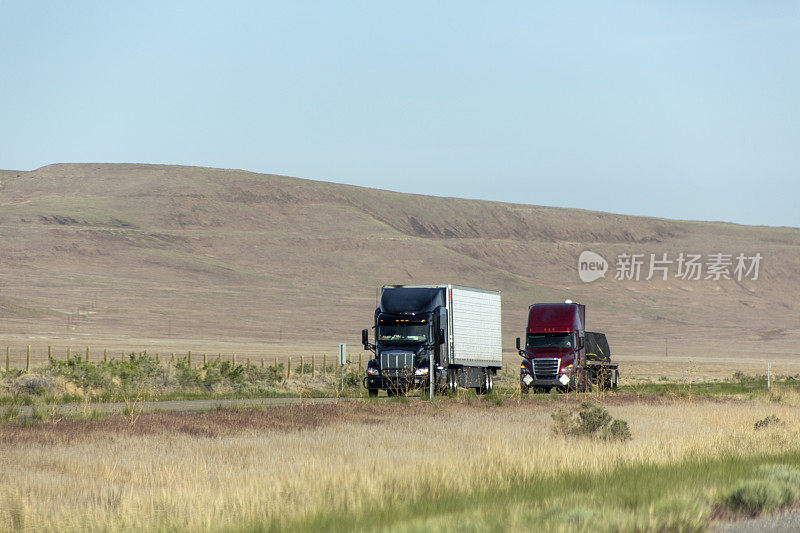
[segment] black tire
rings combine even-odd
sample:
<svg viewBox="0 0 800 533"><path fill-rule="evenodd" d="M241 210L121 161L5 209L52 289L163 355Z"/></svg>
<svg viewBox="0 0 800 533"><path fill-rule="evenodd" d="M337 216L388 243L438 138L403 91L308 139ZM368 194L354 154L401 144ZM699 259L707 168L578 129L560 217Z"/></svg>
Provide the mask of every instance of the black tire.
<svg viewBox="0 0 800 533"><path fill-rule="evenodd" d="M391 389L387 389L387 396L389 397L393 397L397 394L395 390Z"/></svg>
<svg viewBox="0 0 800 533"><path fill-rule="evenodd" d="M456 372L453 370L448 370L448 392L453 394L457 393L458 385L458 381L456 376Z"/></svg>
<svg viewBox="0 0 800 533"><path fill-rule="evenodd" d="M491 372L487 372L488 386L488 393L494 392L493 391L493 376Z"/></svg>
<svg viewBox="0 0 800 533"><path fill-rule="evenodd" d="M619 371L615 369L613 372L612 384L611 385L612 390L617 390L619 386Z"/></svg>
<svg viewBox="0 0 800 533"><path fill-rule="evenodd" d="M368 389L369 398L370 397L372 397L373 398L378 396L379 390L377 389Z"/></svg>
<svg viewBox="0 0 800 533"><path fill-rule="evenodd" d="M490 375L488 371L484 371L483 376L483 384L478 387L475 387L476 394L480 395L484 395L490 392L491 383L491 379Z"/></svg>

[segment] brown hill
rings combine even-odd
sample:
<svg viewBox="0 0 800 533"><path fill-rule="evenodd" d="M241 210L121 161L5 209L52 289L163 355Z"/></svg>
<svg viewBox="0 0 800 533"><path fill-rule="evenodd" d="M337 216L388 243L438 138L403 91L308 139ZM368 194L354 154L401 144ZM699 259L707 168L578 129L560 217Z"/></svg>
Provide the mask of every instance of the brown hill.
<svg viewBox="0 0 800 533"><path fill-rule="evenodd" d="M614 349L621 354L661 357L668 341L670 356L792 357L800 340L800 229L755 227L725 223L677 221L569 209L413 195L249 172L186 167L124 164L59 164L29 172L0 172L0 230L3 246L0 264L0 334L15 341L57 339L66 344L102 343L203 344L247 343L256 352L261 345L310 352L342 342L357 343L360 329L369 326L380 284L446 282L503 290L505 348L512 357L514 337L521 335L527 304L569 298L587 303L589 328L610 332ZM676 280L674 264L668 281L616 281L613 264L619 253L666 253L674 260L680 252L763 255L759 280ZM577 257L583 249L598 252L612 263L605 279L585 284L577 276Z"/></svg>

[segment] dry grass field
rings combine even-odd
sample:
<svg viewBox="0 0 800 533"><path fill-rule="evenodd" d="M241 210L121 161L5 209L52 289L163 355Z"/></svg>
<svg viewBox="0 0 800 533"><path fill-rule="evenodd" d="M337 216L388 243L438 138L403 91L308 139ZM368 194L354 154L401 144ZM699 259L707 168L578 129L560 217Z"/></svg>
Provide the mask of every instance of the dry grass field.
<svg viewBox="0 0 800 533"><path fill-rule="evenodd" d="M0 529L48 531L243 530L493 531L510 529L700 531L721 516L720 495L767 464L800 465L800 402L793 377L780 382L793 388L765 393L766 379L729 379L736 373L787 376L799 375L800 230L615 215L602 212L413 195L249 172L175 166L72 164L47 166L30 172L0 170L0 368L8 350L12 372L1 375L3 413L12 413L20 390L31 389L37 417L0 421ZM484 400L469 396L424 402L417 399L194 414L151 413L70 419L42 410L49 400L111 398L124 384L128 393L140 384L118 363L123 352L160 354L159 364L194 353L194 365L151 371L161 382L150 393L280 394L310 387L307 375L281 382L262 373L261 361L299 364L299 357L333 360L339 342L347 342L351 361L358 360L360 330L371 326L377 287L389 283L450 283L502 290L504 370L496 395ZM587 304L588 329L606 332L622 372L624 391L594 398L631 428L631 441L553 435L551 414L561 407L577 408L577 395L521 398L513 391L519 364L513 338L521 336L528 304L570 298ZM763 255L759 280L615 280L613 262L620 253L676 256L680 253ZM107 350L116 370L89 364L55 373L46 368L49 347L57 360L89 349L94 362ZM584 249L599 253L612 263L605 279L587 284L578 280L577 258ZM215 381L220 368L197 368L204 355L255 365L246 379ZM25 366L30 345L31 377L14 370Z"/></svg>
<svg viewBox="0 0 800 533"><path fill-rule="evenodd" d="M481 400L304 406L258 411L216 411L194 415L157 413L100 420L45 420L26 424L0 424L0 529L41 531L348 529L396 531L530 529L533 523L565 530L661 529L666 525L683 524L684 529L704 529L711 519L715 494L739 471L714 466L733 457L743 465L750 459L777 456L800 447L800 418L797 395L788 394L779 401L636 400L629 396L607 396L604 403L613 416L627 421L634 437L627 443L553 436L550 415L556 408L577 402L576 398L508 400L500 406ZM499 497L517 486L521 492L551 487L553 491L529 502ZM621 504L614 487L621 481L646 501ZM754 430L755 421L774 414L783 422L762 431ZM648 484L648 468L667 468L659 482ZM699 462L707 472L698 484L696 468L690 465ZM626 470L643 468L639 478L626 479ZM609 521L585 522L577 511ZM625 479L606 479L598 491L596 476L617 476ZM472 504L453 512L467 496Z"/></svg>

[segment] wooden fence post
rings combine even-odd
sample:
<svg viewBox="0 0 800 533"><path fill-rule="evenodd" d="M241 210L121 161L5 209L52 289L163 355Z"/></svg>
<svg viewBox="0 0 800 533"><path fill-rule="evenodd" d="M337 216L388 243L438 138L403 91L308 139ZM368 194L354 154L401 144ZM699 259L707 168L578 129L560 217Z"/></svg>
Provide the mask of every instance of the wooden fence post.
<svg viewBox="0 0 800 533"><path fill-rule="evenodd" d="M104 349L103 362L106 363L108 362L108 349L106 348Z"/></svg>
<svg viewBox="0 0 800 533"><path fill-rule="evenodd" d="M6 351L6 371L8 372L10 369L10 347L7 346Z"/></svg>
<svg viewBox="0 0 800 533"><path fill-rule="evenodd" d="M276 355L275 360L275 369L277 373L278 367L278 358Z"/></svg>
<svg viewBox="0 0 800 533"><path fill-rule="evenodd" d="M304 377L304 357L302 356L300 356L300 372L301 378Z"/></svg>
<svg viewBox="0 0 800 533"><path fill-rule="evenodd" d="M234 368L236 365L236 355L234 352L232 355L232 364Z"/></svg>
<svg viewBox="0 0 800 533"><path fill-rule="evenodd" d="M315 375L315 355L312 355L312 372L311 370L312 379Z"/></svg>
<svg viewBox="0 0 800 533"><path fill-rule="evenodd" d="M86 354L85 361L88 362L89 362L90 358L90 349L88 345L86 348Z"/></svg>
<svg viewBox="0 0 800 533"><path fill-rule="evenodd" d="M188 351L188 365L191 370L192 364L192 356L191 351Z"/></svg>
<svg viewBox="0 0 800 533"><path fill-rule="evenodd" d="M175 361L175 354L173 351L171 354L171 362L174 363Z"/></svg>
<svg viewBox="0 0 800 533"><path fill-rule="evenodd" d="M48 345L48 360L52 365L52 346Z"/></svg>
<svg viewBox="0 0 800 533"><path fill-rule="evenodd" d="M27 345L26 356L26 372L29 372L30 368L30 345Z"/></svg>
<svg viewBox="0 0 800 533"><path fill-rule="evenodd" d="M207 353L204 353L203 356L203 365L206 366L207 364Z"/></svg>
<svg viewBox="0 0 800 533"><path fill-rule="evenodd" d="M359 354L358 363L358 371L361 372L362 370L362 354Z"/></svg>
<svg viewBox="0 0 800 533"><path fill-rule="evenodd" d="M291 370L291 357L288 357L287 368L287 380L290 376Z"/></svg>
<svg viewBox="0 0 800 533"><path fill-rule="evenodd" d="M156 362L159 363L160 363L160 353L158 352L156 352Z"/></svg>
<svg viewBox="0 0 800 533"><path fill-rule="evenodd" d="M322 371L323 379L326 375L327 370L326 365L326 354L323 354Z"/></svg>
<svg viewBox="0 0 800 533"><path fill-rule="evenodd" d="M67 349L67 363L70 363L71 361L71 349L69 346Z"/></svg>
<svg viewBox="0 0 800 533"><path fill-rule="evenodd" d="M263 369L265 365L265 363L263 358L262 356L261 363L261 368Z"/></svg>

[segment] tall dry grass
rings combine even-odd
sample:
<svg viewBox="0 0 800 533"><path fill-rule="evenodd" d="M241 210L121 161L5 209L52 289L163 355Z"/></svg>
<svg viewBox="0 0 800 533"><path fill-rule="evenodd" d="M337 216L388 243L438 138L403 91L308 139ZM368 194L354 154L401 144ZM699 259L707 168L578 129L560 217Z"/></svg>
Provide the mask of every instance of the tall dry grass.
<svg viewBox="0 0 800 533"><path fill-rule="evenodd" d="M290 431L250 427L214 436L197 436L163 427L148 433L98 433L58 442L19 439L3 446L0 463L0 529L20 527L42 530L131 530L175 528L196 531L237 526L253 522L286 521L337 508L355 510L378 502L388 504L451 489L468 489L480 484L573 471L597 472L635 463L669 463L688 458L721 456L732 452L744 455L779 452L800 446L800 414L790 405L757 401L728 403L687 401L663 405L632 404L608 407L613 416L629 421L634 438L626 444L552 436L550 414L555 407L529 404L483 407L459 405L377 406L375 413L358 416L356 422L343 422ZM752 429L755 421L770 415L776 415L786 423L764 432Z"/></svg>

